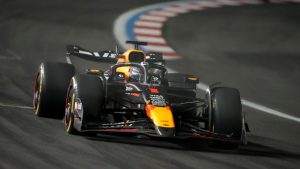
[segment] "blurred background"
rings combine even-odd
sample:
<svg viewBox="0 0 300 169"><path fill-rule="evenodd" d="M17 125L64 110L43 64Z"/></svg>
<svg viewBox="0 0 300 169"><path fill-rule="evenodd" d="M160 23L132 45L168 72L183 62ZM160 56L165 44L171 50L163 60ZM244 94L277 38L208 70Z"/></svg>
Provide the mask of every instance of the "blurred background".
<svg viewBox="0 0 300 169"><path fill-rule="evenodd" d="M0 158L0 168L140 168L298 168L300 156L300 129L299 122L282 118L248 107L243 108L252 132L248 135L249 145L243 146L238 150L219 150L208 148L207 143L200 141L167 141L147 140L124 137L108 137L90 138L66 135L61 120L37 118L33 116L31 107L34 75L39 64L44 61L54 61L65 62L65 44L75 44L94 51L113 50L118 41L113 32L114 21L121 15L130 10L168 1L150 0L48 0L0 0ZM202 83L209 84L219 82L239 89L243 98L256 103L295 117L299 119L300 99L299 87L300 83L300 5L295 1L269 1L265 0L255 4L246 4L234 6L224 6L216 8L208 8L204 10L193 10L168 19L163 25L162 30L164 39L181 57L181 59L167 61L167 67L180 72L197 75ZM98 64L76 59L74 62L82 69L88 65L96 68Z"/></svg>

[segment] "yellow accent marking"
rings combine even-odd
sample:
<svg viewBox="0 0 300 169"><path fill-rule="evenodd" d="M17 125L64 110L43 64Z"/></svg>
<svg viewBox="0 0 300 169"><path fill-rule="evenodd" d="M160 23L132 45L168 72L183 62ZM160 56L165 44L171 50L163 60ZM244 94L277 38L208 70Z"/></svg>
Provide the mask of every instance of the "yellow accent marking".
<svg viewBox="0 0 300 169"><path fill-rule="evenodd" d="M98 69L88 69L89 72L94 73L100 73L100 70Z"/></svg>
<svg viewBox="0 0 300 169"><path fill-rule="evenodd" d="M67 130L66 128L67 133L70 133L72 125L72 119L73 121L72 115L69 120Z"/></svg>
<svg viewBox="0 0 300 169"><path fill-rule="evenodd" d="M119 59L118 62L118 63L121 62L129 62L129 54L132 52L140 52L144 54L144 62L146 57L146 56L144 52L142 50L138 50L130 49L123 53L124 57L125 55L125 59L123 58Z"/></svg>
<svg viewBox="0 0 300 169"><path fill-rule="evenodd" d="M35 115L38 115L39 108L39 104L38 104L35 110Z"/></svg>
<svg viewBox="0 0 300 169"><path fill-rule="evenodd" d="M198 80L198 78L196 77L188 77L188 79L194 81Z"/></svg>
<svg viewBox="0 0 300 169"><path fill-rule="evenodd" d="M127 120L124 122L126 126L128 126L129 120Z"/></svg>
<svg viewBox="0 0 300 169"><path fill-rule="evenodd" d="M129 80L130 72L131 67L129 66L122 66L124 67L120 67L116 69L116 72L123 73L124 73L125 77L125 80L128 81Z"/></svg>
<svg viewBox="0 0 300 169"><path fill-rule="evenodd" d="M72 96L71 109L71 114L74 110L74 103L75 95L74 92Z"/></svg>
<svg viewBox="0 0 300 169"><path fill-rule="evenodd" d="M152 109L151 110L151 117L150 117L153 121L153 123L157 126L168 128L174 128L175 126L172 112L166 107L156 107Z"/></svg>
<svg viewBox="0 0 300 169"><path fill-rule="evenodd" d="M39 91L41 94L42 90L42 85L43 79L42 81L43 78L41 73L40 75L40 80Z"/></svg>
<svg viewBox="0 0 300 169"><path fill-rule="evenodd" d="M69 118L68 126L66 130L69 134L71 131L72 123L73 119L71 115L70 116L70 120ZM68 113L72 113L74 110L74 106L75 94L73 93L72 97L71 108L71 112Z"/></svg>
<svg viewBox="0 0 300 169"><path fill-rule="evenodd" d="M129 54L132 52L140 52L144 54L144 62L146 57L146 56L144 52L142 50L138 50L131 49L129 50L128 50L122 54L125 55L125 62L129 62Z"/></svg>

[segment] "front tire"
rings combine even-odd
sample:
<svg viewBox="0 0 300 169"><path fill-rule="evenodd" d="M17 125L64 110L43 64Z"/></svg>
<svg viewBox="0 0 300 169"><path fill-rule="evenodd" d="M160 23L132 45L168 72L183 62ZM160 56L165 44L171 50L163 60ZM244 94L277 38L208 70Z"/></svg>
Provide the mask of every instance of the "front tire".
<svg viewBox="0 0 300 169"><path fill-rule="evenodd" d="M70 134L77 134L78 132L74 127L74 113L75 104L74 106L75 100L75 95L72 83L72 81L69 86L67 95L66 99L65 114L64 120L65 128L66 132Z"/></svg>
<svg viewBox="0 0 300 169"><path fill-rule="evenodd" d="M242 136L242 122L241 101L239 92L237 89L225 87L219 87L212 90L211 102L212 104L212 132L218 133L221 134L231 135L231 138L237 141L240 141ZM239 143L225 142L216 141L212 144L218 146L225 147L234 148L238 147Z"/></svg>
<svg viewBox="0 0 300 169"><path fill-rule="evenodd" d="M69 87L69 90L66 104L65 115L65 119L66 131L71 134L75 134L77 131L81 131L87 129L87 125L93 123L98 123L100 119L100 113L103 111L104 93L102 80L98 76L92 75L82 75L80 74L73 77Z"/></svg>

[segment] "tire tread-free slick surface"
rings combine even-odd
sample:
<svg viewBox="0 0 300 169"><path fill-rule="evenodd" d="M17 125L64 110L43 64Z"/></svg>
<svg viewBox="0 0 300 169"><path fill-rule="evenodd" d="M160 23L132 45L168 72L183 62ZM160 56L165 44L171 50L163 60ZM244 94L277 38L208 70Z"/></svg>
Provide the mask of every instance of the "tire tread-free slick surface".
<svg viewBox="0 0 300 169"><path fill-rule="evenodd" d="M41 76L42 85L42 89L40 95L40 101L39 108L36 113L36 115L43 117L53 117L62 118L64 114L65 102L65 100L67 92L69 82L75 71L73 66L69 64L65 63L51 62L44 62L42 67L44 72L42 78ZM41 71L43 70L38 70Z"/></svg>
<svg viewBox="0 0 300 169"><path fill-rule="evenodd" d="M90 122L98 122L100 118L100 115L104 98L104 93L102 80L97 76L93 75L85 75L79 74L75 76L75 78L77 85L77 89L75 90L75 94L76 98L79 98L82 104L83 114L82 121L82 125L84 128L86 124Z"/></svg>
<svg viewBox="0 0 300 169"><path fill-rule="evenodd" d="M232 133L232 138L237 140L241 140L242 128L242 122L241 101L239 92L237 89L225 87L219 87L212 90L212 120L213 128L212 130L217 133L231 135ZM236 146L239 144L235 144L232 146Z"/></svg>

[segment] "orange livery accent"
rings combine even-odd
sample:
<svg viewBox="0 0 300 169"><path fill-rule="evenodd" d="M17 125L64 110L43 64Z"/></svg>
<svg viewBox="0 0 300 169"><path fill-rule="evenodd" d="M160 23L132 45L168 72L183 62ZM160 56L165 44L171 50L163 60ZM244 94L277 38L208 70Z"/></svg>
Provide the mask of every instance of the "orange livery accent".
<svg viewBox="0 0 300 169"><path fill-rule="evenodd" d="M163 107L157 107L149 104L147 105L146 106L146 113L149 118L152 119L153 123L157 126L167 128L173 128L175 127L174 118L173 120L173 115L169 106Z"/></svg>
<svg viewBox="0 0 300 169"><path fill-rule="evenodd" d="M194 81L198 80L198 78L196 77L188 77L188 79Z"/></svg>
<svg viewBox="0 0 300 169"><path fill-rule="evenodd" d="M128 50L121 55L122 57L119 58L117 62L117 63L121 63L126 62L124 63L133 62L139 63L141 62L145 62L146 55L145 54L142 50L137 50L132 49ZM123 66L125 67L121 67L117 68L116 72L124 73L125 77L125 80L128 81L129 79L131 68L131 66Z"/></svg>
<svg viewBox="0 0 300 169"><path fill-rule="evenodd" d="M125 67L120 67L116 69L116 72L124 73L125 77L125 80L128 81L130 74L131 67L129 66L123 66Z"/></svg>
<svg viewBox="0 0 300 169"><path fill-rule="evenodd" d="M140 95L140 93L131 93L132 96L139 97Z"/></svg>
<svg viewBox="0 0 300 169"><path fill-rule="evenodd" d="M130 55L133 53L139 53L143 55L142 57L144 57L140 60L143 60L140 62L144 62L145 61L145 57L146 57L144 52L142 50L138 50L130 49L123 53L124 58L119 58L117 62L119 63L122 62L132 62L130 59Z"/></svg>

